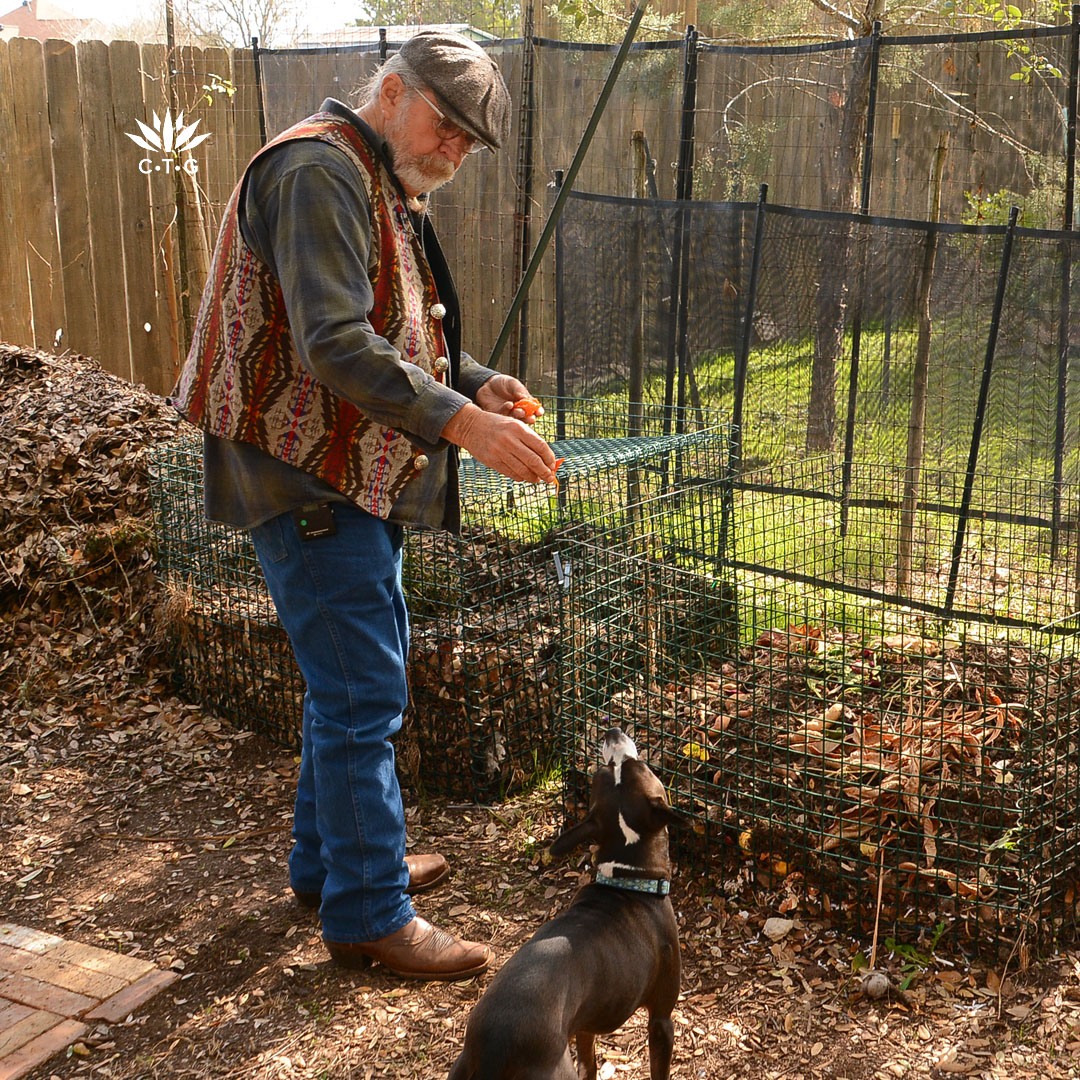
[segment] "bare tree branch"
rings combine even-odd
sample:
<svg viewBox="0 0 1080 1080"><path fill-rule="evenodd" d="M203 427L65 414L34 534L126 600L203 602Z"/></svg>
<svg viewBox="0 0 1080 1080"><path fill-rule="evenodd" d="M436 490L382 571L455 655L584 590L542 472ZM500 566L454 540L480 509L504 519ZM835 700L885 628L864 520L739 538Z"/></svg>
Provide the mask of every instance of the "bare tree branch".
<svg viewBox="0 0 1080 1080"><path fill-rule="evenodd" d="M811 4L832 17L839 20L853 32L858 32L861 27L861 21L857 18L841 10L826 0L810 0Z"/></svg>

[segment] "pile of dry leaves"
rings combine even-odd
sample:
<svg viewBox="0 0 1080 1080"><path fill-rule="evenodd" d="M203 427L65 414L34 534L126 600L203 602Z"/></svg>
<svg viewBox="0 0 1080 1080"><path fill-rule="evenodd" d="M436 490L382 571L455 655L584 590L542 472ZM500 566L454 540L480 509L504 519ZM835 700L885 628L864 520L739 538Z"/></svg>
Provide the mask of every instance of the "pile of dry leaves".
<svg viewBox="0 0 1080 1080"><path fill-rule="evenodd" d="M154 443L174 436L180 419L161 399L107 373L84 357L56 357L0 345L0 416L5 436L0 445L0 466L6 482L0 488L0 691L12 702L47 697L51 691L83 695L83 686L70 683L73 659L91 686L122 682L140 670L140 657L153 639L152 612L157 599L153 554L153 530L147 482L147 456Z"/></svg>

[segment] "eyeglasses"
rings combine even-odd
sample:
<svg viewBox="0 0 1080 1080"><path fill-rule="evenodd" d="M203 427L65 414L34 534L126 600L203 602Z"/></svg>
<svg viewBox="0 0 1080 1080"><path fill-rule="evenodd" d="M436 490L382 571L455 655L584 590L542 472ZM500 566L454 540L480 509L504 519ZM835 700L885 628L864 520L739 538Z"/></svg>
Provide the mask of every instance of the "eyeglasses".
<svg viewBox="0 0 1080 1080"><path fill-rule="evenodd" d="M420 90L415 88L416 93L424 100L437 115L439 119L434 125L434 130L439 137L447 142L459 140L466 154L474 154L487 149L484 143L448 118L445 113Z"/></svg>

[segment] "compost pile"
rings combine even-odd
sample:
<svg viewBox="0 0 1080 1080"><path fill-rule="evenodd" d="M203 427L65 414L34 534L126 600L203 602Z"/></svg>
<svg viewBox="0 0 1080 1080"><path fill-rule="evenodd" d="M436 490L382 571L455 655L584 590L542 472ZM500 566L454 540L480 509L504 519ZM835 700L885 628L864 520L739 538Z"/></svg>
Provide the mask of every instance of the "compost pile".
<svg viewBox="0 0 1080 1080"><path fill-rule="evenodd" d="M558 590L552 567L553 537L529 544L483 528L466 527L460 537L430 533L411 535L403 578L410 609L410 647L409 676L412 717L407 723L399 749L407 773L429 790L489 799L517 788L543 770L554 755L556 712L554 671L558 634ZM459 762L471 762L471 778L463 778Z"/></svg>
<svg viewBox="0 0 1080 1080"><path fill-rule="evenodd" d="M1080 757L1070 731L1080 699L1075 661L1051 657L1018 643L983 643L905 633L881 637L804 625L766 631L727 662L662 686L641 681L612 696L607 713L655 748L676 804L695 813L697 835L719 831L755 869L759 885L804 884L827 911L840 905L861 922L873 921L880 881L882 919L900 923L921 913L955 916L973 929L980 923L1015 929L1023 909L1052 903L1072 911L1071 861L1060 858L1074 833L1061 827L1075 821L1075 777Z"/></svg>
<svg viewBox="0 0 1080 1080"><path fill-rule="evenodd" d="M152 615L160 597L154 577L154 549L147 474L147 451L156 442L175 437L180 420L162 399L103 371L94 361L80 356L55 356L0 344L0 416L5 436L0 446L0 468L6 480L0 490L0 690L15 707L57 695L83 698L125 683L156 646Z"/></svg>

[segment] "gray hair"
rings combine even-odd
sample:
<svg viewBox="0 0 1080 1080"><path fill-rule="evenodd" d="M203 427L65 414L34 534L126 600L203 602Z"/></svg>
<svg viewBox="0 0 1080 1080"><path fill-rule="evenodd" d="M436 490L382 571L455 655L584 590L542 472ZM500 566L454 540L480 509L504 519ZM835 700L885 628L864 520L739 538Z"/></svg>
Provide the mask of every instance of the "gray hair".
<svg viewBox="0 0 1080 1080"><path fill-rule="evenodd" d="M398 75L408 90L425 85L405 60L395 53L358 85L351 95L355 103L354 108L363 108L377 101L385 78L392 73Z"/></svg>

